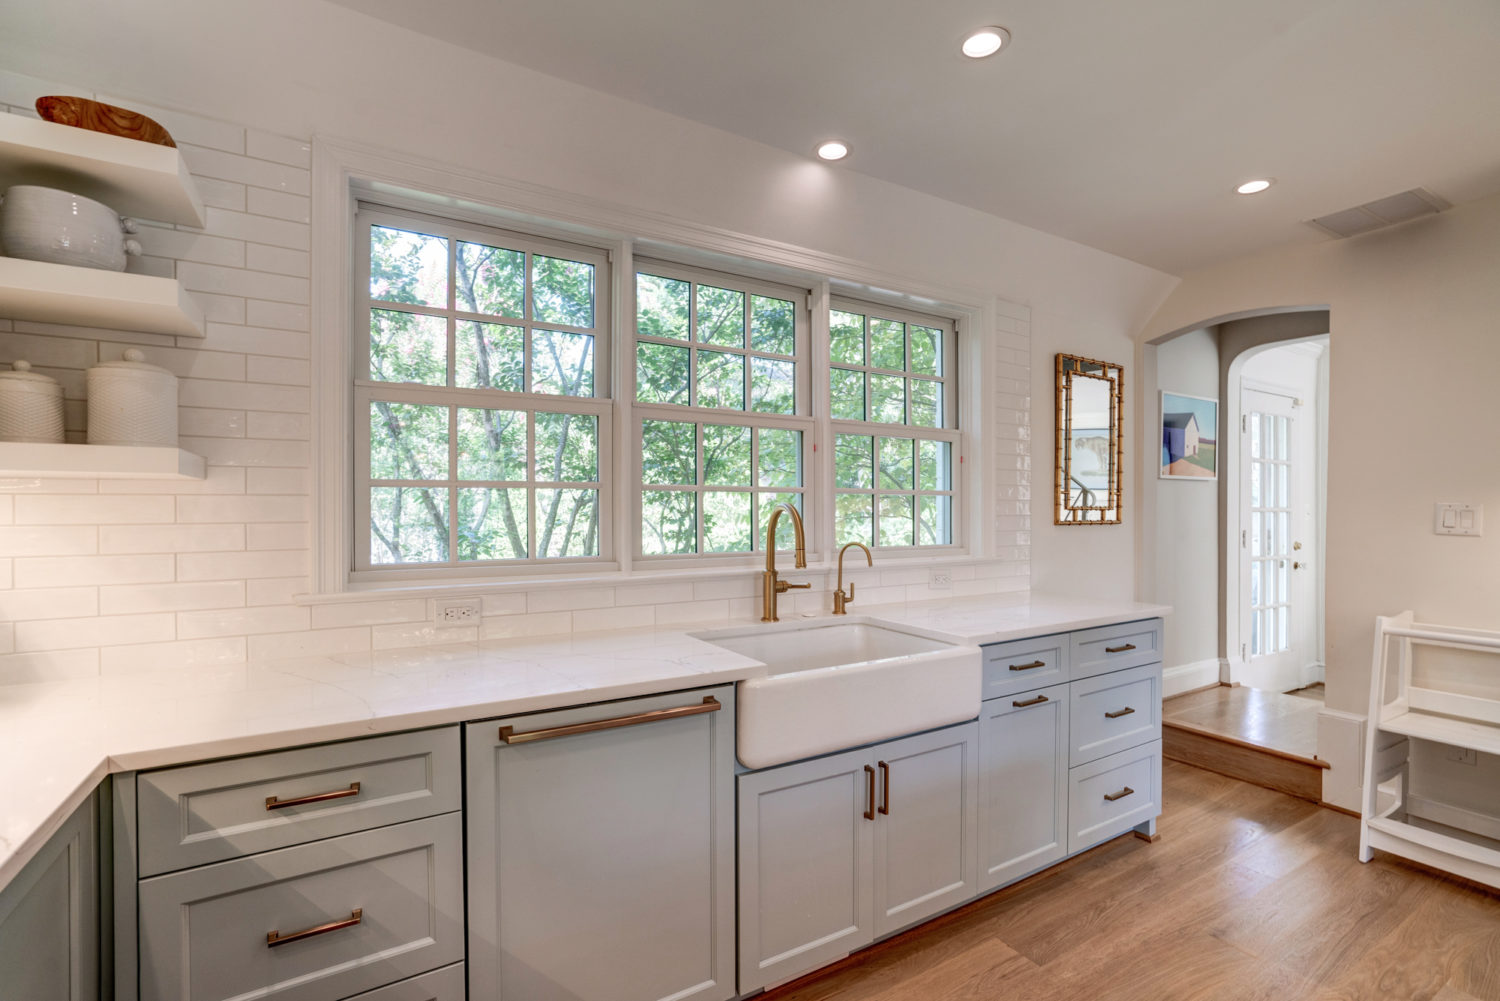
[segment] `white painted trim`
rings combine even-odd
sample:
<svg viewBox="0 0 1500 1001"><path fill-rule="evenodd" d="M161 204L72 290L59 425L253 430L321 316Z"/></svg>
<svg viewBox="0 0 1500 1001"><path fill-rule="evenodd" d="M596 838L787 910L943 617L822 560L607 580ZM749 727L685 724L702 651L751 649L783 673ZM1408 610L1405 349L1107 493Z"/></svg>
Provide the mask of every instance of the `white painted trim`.
<svg viewBox="0 0 1500 1001"><path fill-rule="evenodd" d="M1030 309L975 288L915 279L855 260L548 187L484 174L454 165L336 137L318 136L313 140L311 239L314 401L312 567L310 589L317 596L349 591L353 525L350 328L352 297L354 190L397 198L411 207L541 231L545 234L620 247L629 239L656 250L681 248L677 258L707 261L717 255L760 264L769 272L827 294L828 283L838 284L839 291L883 298L953 318L967 335L959 386L966 490L985 491L993 483L992 461L977 444L989 441L987 421L994 411L976 390L993 357L990 344L998 316L1029 321ZM994 527L977 503L965 505L969 556L993 553ZM617 318L628 297L618 296Z"/></svg>
<svg viewBox="0 0 1500 1001"><path fill-rule="evenodd" d="M1162 697L1167 698L1190 691L1218 684L1220 677L1220 658L1211 658L1205 660L1164 668L1162 678Z"/></svg>
<svg viewBox="0 0 1500 1001"><path fill-rule="evenodd" d="M1366 719L1364 715L1325 708L1318 711L1317 754L1320 759L1329 762L1330 768L1324 771L1322 782L1322 800L1331 805L1358 813L1361 809Z"/></svg>
<svg viewBox="0 0 1500 1001"><path fill-rule="evenodd" d="M1468 809L1408 792L1404 802L1408 815L1441 824L1500 841L1500 816Z"/></svg>

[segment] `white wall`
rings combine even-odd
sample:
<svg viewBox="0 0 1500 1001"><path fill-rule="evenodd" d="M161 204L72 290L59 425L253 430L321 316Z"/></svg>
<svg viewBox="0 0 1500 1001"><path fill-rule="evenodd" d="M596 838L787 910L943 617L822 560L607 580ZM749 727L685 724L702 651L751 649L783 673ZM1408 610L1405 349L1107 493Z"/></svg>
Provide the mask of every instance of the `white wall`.
<svg viewBox="0 0 1500 1001"><path fill-rule="evenodd" d="M574 198L580 216L601 204L755 238L788 249L843 256L888 273L891 288L912 279L994 296L993 367L984 375L995 421L986 431L995 472L993 557L955 568L956 594L1024 587L1030 572L1034 420L1051 425L1051 396L1031 393L1031 360L1061 350L1127 355L1132 331L1172 284L1170 277L1111 256L845 170L829 167L390 27L324 3L143 3L124 8L61 0L8 11L0 57L0 105L22 114L40 92L90 94L154 114L175 133L210 206L208 230L152 229L143 268L180 278L209 310L209 337L195 342L0 320L0 363L30 354L69 388L71 433L81 432L81 371L133 342L181 375L185 443L210 458L210 476L203 484L6 480L0 497L0 683L192 663L235 663L248 657L357 652L384 647L629 624L707 622L748 614L756 601L749 577L504 594L488 597L482 627L435 631L424 599L308 606L291 601L306 586L311 393L308 359L316 336L308 314L308 140L318 134L335 135L453 164L457 170L548 187ZM1117 545L1101 570L1092 551L1051 549L1037 542L1050 578L1060 584L1132 579L1133 553ZM927 595L924 571L878 567L860 591L864 602ZM815 594L798 596L795 608L821 608L828 587L814 572ZM1036 462L1050 484L1050 450Z"/></svg>
<svg viewBox="0 0 1500 1001"><path fill-rule="evenodd" d="M1500 533L1491 530L1482 538L1438 537L1432 531L1434 501L1500 504L1500 465L1486 443L1500 422L1500 394L1494 389L1500 356L1495 317L1500 316L1500 196L1452 208L1441 215L1361 237L1254 256L1188 275L1141 332L1145 341L1220 318L1278 306L1328 304L1331 330L1326 553L1327 704L1336 711L1366 712L1374 616L1413 608L1419 621L1500 628ZM1339 749L1319 747L1321 756L1338 763Z"/></svg>
<svg viewBox="0 0 1500 1001"><path fill-rule="evenodd" d="M1173 607L1173 614L1166 619L1164 642L1164 692L1168 695L1219 681L1219 577L1220 549L1218 498L1220 481L1160 480L1160 446L1154 438L1159 426L1160 390L1208 398L1219 397L1220 359L1216 332L1201 328L1144 352L1142 403L1146 409L1141 468L1143 500L1142 516L1152 521L1150 551L1142 555L1143 570L1147 568L1146 597ZM1222 426L1217 431L1221 465L1225 435Z"/></svg>

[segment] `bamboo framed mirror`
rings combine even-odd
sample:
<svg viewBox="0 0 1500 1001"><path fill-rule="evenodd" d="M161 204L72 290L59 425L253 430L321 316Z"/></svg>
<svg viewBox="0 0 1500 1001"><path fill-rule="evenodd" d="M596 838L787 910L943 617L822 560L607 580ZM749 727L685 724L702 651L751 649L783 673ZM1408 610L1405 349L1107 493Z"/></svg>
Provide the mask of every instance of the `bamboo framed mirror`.
<svg viewBox="0 0 1500 1001"><path fill-rule="evenodd" d="M1123 432L1123 366L1061 353L1056 356L1056 400L1057 410L1054 490L1055 500L1055 525L1121 524Z"/></svg>

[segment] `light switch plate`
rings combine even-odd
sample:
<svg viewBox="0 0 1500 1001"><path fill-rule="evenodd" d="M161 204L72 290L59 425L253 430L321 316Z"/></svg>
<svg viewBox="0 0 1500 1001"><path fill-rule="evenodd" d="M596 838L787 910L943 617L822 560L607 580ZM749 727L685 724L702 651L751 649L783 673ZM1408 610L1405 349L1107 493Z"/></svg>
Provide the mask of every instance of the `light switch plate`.
<svg viewBox="0 0 1500 1001"><path fill-rule="evenodd" d="M1435 507L1434 533L1442 535L1481 536L1483 532L1483 505L1438 502Z"/></svg>

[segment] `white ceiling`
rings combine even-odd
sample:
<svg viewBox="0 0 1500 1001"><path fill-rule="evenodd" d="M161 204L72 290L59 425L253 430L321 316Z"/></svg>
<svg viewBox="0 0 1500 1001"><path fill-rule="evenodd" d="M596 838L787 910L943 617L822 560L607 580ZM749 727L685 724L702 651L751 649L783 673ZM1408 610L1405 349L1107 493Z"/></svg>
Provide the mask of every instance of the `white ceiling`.
<svg viewBox="0 0 1500 1001"><path fill-rule="evenodd" d="M825 136L845 137L853 149L846 166L1175 273L1275 245L1327 239L1300 221L1422 185L1454 204L1500 191L1500 0L1148 0L423 0L334 0L374 17L805 155ZM1014 42L998 57L972 62L956 52L966 30L989 23L1009 27ZM1236 196L1233 185L1255 176L1274 176L1279 183L1259 197Z"/></svg>

